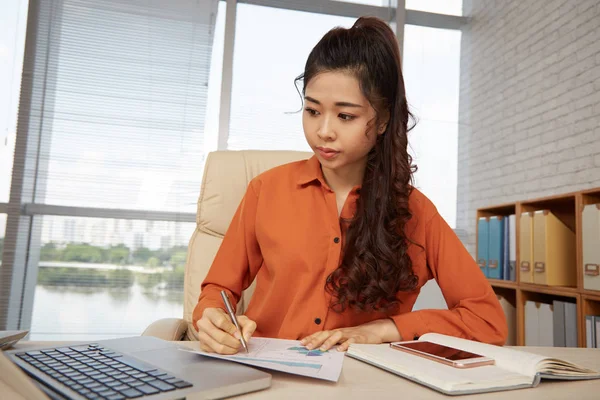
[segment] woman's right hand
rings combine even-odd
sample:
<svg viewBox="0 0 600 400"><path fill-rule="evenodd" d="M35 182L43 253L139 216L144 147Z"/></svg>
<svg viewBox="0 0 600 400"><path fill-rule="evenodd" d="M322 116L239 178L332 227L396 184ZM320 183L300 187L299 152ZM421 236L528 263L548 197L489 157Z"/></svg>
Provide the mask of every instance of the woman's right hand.
<svg viewBox="0 0 600 400"><path fill-rule="evenodd" d="M197 322L198 332L198 336L201 350L207 352L228 355L236 354L242 347L240 339L240 335L230 318L224 310L219 308L206 308L203 313L202 318ZM236 316L237 320L242 330L242 334L247 344L256 329L256 323L245 316Z"/></svg>

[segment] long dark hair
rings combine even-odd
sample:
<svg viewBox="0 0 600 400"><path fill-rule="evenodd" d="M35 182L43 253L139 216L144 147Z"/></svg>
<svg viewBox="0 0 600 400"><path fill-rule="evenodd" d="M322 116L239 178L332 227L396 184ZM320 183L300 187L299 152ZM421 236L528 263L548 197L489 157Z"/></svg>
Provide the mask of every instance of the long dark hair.
<svg viewBox="0 0 600 400"><path fill-rule="evenodd" d="M385 132L378 136L375 147L370 151L355 214L348 227L341 265L327 279L326 289L335 299L331 306L336 311L344 311L348 306L360 310L389 310L398 306L397 292L414 290L417 282L407 250L410 242L405 233L405 225L411 217L408 201L412 188L412 177L416 169L407 150L408 142L407 133L414 125L409 126L409 118L413 121L407 104L398 43L394 33L384 21L373 17L361 17L348 29L338 27L329 31L312 50L307 60L304 73L296 79L304 82L304 91L309 81L319 73L331 71L344 71L352 73L359 82L362 93L376 111L375 124L370 123L368 129L374 129L387 121Z"/></svg>

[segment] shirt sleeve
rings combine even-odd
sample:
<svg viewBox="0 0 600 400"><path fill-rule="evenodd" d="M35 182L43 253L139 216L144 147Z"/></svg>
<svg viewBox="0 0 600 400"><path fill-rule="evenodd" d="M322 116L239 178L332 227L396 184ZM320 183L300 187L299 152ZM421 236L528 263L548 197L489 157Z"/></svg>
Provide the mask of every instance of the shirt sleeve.
<svg viewBox="0 0 600 400"><path fill-rule="evenodd" d="M428 266L440 288L448 306L448 310L421 310L393 316L392 317L403 340L411 340L426 333L433 332L499 345L504 345L508 331L505 315L491 286L472 257L454 232L437 212L427 223L426 230L425 251Z"/></svg>
<svg viewBox="0 0 600 400"><path fill-rule="evenodd" d="M192 319L194 328L198 330L197 323L206 308L225 308L220 293L221 289L227 291L232 300L232 306L236 306L243 291L250 286L262 264L262 255L256 237L255 226L258 197L257 182L251 181L244 196L237 209L227 230L207 275L201 285L201 291L198 302L193 312Z"/></svg>

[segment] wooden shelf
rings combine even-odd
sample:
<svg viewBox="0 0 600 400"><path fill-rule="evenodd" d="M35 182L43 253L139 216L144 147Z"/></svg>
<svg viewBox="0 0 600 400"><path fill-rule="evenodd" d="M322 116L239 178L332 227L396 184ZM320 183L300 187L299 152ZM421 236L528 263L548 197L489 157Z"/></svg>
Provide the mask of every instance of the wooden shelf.
<svg viewBox="0 0 600 400"><path fill-rule="evenodd" d="M496 287L512 289L516 289L518 286L516 282L512 281L495 279L488 279L488 280L492 286L492 287Z"/></svg>
<svg viewBox="0 0 600 400"><path fill-rule="evenodd" d="M590 290L583 290L582 293L582 297L585 299L589 300L596 301L600 302L600 291Z"/></svg>
<svg viewBox="0 0 600 400"><path fill-rule="evenodd" d="M583 280L582 210L585 205L600 203L600 188L595 188L542 198L528 199L520 201L483 207L477 210L475 223L476 239L478 236L478 222L480 217L486 217L516 215L516 265L520 266L520 250L519 217L522 213L533 212L541 210L549 210L575 233L576 255L575 264L569 264L568 268L576 268L577 277L576 286L571 287L542 285L528 282L521 282L521 270L517 267L517 282L505 280L487 279L498 295L507 298L511 303L515 303L516 317L516 331L517 345L525 345L524 329L525 323L525 302L532 301L550 303L555 300L574 302L578 305L577 324L579 331L579 347L586 347L585 315L600 315L600 291L583 289Z"/></svg>
<svg viewBox="0 0 600 400"><path fill-rule="evenodd" d="M533 283L520 283L519 288L525 291L552 295L570 297L576 297L579 292L577 288L571 287L552 286L532 284Z"/></svg>

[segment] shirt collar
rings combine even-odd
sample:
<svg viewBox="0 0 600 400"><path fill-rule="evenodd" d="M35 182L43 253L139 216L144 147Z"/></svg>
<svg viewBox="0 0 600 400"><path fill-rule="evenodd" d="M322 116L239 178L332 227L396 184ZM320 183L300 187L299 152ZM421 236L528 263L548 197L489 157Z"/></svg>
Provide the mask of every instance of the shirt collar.
<svg viewBox="0 0 600 400"><path fill-rule="evenodd" d="M320 182L322 186L323 185L327 186L324 179L320 163L315 154L306 161L300 171L299 177L297 183L300 187L316 181Z"/></svg>
<svg viewBox="0 0 600 400"><path fill-rule="evenodd" d="M331 190L325 180L322 172L321 165L319 161L315 155L307 160L302 167L297 182L298 186L305 186L314 182L318 182L324 187ZM361 185L354 187L350 193L352 194L356 194L360 193Z"/></svg>

